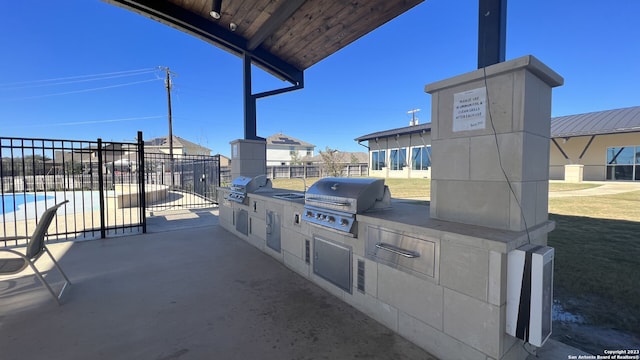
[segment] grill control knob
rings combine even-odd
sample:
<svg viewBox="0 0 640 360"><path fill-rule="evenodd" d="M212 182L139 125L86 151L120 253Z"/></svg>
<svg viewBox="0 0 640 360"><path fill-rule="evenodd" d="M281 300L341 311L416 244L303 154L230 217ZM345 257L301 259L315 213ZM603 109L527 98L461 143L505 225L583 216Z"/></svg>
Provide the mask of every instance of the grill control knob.
<svg viewBox="0 0 640 360"><path fill-rule="evenodd" d="M335 219L336 221L335 217L331 216L328 217L328 222L331 223L335 223Z"/></svg>
<svg viewBox="0 0 640 360"><path fill-rule="evenodd" d="M345 228L348 224L349 223L347 219L341 219L340 221L340 225L343 226L345 226Z"/></svg>
<svg viewBox="0 0 640 360"><path fill-rule="evenodd" d="M305 215L307 217L313 217L313 213L311 211L307 211Z"/></svg>

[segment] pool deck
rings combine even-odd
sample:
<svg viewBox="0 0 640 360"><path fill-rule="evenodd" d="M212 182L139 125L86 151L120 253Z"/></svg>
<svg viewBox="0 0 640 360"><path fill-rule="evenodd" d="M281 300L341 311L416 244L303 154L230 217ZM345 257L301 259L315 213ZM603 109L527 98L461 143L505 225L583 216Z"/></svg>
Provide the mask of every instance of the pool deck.
<svg viewBox="0 0 640 360"><path fill-rule="evenodd" d="M102 240L58 243L50 246L73 283L63 297L63 306L58 306L33 275L27 272L0 280L0 347L3 360L40 358L55 359L334 359L435 359L430 355L287 268L267 255L229 233L217 224L217 209L209 210L184 210L158 213L148 219L150 233ZM567 355L578 355L584 353L550 340L539 352L537 359L568 359ZM61 276L53 269L46 278L61 287ZM51 268L44 256L38 263L40 267Z"/></svg>

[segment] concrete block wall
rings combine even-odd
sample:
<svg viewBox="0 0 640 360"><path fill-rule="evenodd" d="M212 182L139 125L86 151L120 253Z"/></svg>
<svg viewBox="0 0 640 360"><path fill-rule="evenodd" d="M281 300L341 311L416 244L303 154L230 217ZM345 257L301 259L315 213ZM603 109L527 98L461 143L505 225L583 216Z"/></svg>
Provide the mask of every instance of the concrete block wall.
<svg viewBox="0 0 640 360"><path fill-rule="evenodd" d="M416 226L397 224L393 230L412 237L420 238L436 243L439 255L439 270L433 279L421 278L377 262L354 255L354 270L358 259L365 261L365 293L357 291L354 279L353 295L343 295L344 300L373 318L442 359L524 359L528 354L521 348L522 342L505 333L507 251L518 246L526 239L515 239L511 242L498 241ZM382 225L365 218L360 225L366 232ZM391 225L385 221L384 226Z"/></svg>
<svg viewBox="0 0 640 360"><path fill-rule="evenodd" d="M562 78L531 55L502 63L426 86L425 91L432 93L432 155L431 218L517 231L548 221L546 210L549 195L543 191L549 175L549 142L552 87L562 84ZM486 87L485 127L479 129L464 131L453 131L454 95L467 91Z"/></svg>
<svg viewBox="0 0 640 360"><path fill-rule="evenodd" d="M266 140L253 140L239 139L231 142L231 175L232 179L241 176L253 177L266 174Z"/></svg>

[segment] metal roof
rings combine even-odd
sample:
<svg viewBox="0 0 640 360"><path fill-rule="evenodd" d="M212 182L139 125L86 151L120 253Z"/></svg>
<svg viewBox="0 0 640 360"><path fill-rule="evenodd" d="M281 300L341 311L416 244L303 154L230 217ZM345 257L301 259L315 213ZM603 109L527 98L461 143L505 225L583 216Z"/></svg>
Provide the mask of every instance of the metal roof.
<svg viewBox="0 0 640 360"><path fill-rule="evenodd" d="M551 138L564 138L580 136L602 135L609 134L633 132L640 132L640 106L633 107L557 117L551 119ZM410 134L431 131L431 123L426 123L418 125L392 129L373 133L361 136L354 140L358 142L383 138L407 135Z"/></svg>
<svg viewBox="0 0 640 360"><path fill-rule="evenodd" d="M412 134L417 133L431 133L431 122L422 124L387 130L373 133L361 136L354 140L358 142L370 140L374 140L377 138L382 138L399 136Z"/></svg>
<svg viewBox="0 0 640 360"><path fill-rule="evenodd" d="M249 54L253 63L278 77L295 84L301 83L303 71L425 0L378 0L356 1L330 0L222 0L219 20L210 15L213 0L104 0L109 3L117 5L195 36L238 56Z"/></svg>
<svg viewBox="0 0 640 360"><path fill-rule="evenodd" d="M579 136L599 135L620 133L633 132L640 132L640 106L588 113L551 118L551 138L565 138Z"/></svg>

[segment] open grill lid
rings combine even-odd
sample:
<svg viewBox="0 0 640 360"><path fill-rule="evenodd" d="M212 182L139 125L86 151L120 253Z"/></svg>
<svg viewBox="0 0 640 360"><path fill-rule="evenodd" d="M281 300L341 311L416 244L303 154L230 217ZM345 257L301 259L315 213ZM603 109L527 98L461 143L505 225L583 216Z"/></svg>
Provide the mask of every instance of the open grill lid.
<svg viewBox="0 0 640 360"><path fill-rule="evenodd" d="M323 178L314 183L306 192L305 197L305 205L309 205L352 213L361 213L373 208L376 203L383 201L390 196L388 190L384 184L384 179L368 178L343 178L330 177ZM391 205L385 203L386 206Z"/></svg>

